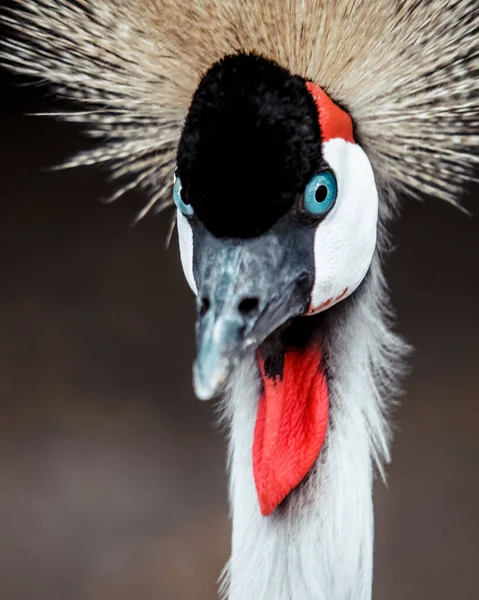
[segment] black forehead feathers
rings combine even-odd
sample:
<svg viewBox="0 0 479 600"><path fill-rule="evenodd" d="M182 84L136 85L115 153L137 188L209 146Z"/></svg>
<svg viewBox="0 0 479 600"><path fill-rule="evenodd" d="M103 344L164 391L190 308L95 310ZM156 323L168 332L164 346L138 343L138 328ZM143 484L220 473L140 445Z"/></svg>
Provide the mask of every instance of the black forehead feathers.
<svg viewBox="0 0 479 600"><path fill-rule="evenodd" d="M178 148L178 174L181 179L186 201L194 207L196 215L212 233L218 236L241 237L245 238L261 234L272 226L292 205L321 165L321 139L316 106L306 87L304 79L293 75L273 62L254 55L239 54L226 57L217 63L206 73L195 92Z"/></svg>

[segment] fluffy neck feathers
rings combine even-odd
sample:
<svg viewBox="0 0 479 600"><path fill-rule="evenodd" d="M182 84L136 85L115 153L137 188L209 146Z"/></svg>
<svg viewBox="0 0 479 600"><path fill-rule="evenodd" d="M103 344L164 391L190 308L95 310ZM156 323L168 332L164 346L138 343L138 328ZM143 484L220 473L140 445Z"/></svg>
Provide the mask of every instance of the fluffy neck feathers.
<svg viewBox="0 0 479 600"><path fill-rule="evenodd" d="M314 468L307 479L271 517L261 517L253 479L251 450L260 383L254 358L246 359L235 374L224 408L230 421L230 493L233 527L232 555L225 576L224 591L229 600L252 598L258 600L369 600L371 596L373 539L372 483L374 462L379 468L389 457L389 433L385 417L385 401L395 390L396 377L405 347L389 328L379 261L376 257L364 285L353 298L325 314L324 322L330 391L331 415L325 446Z"/></svg>

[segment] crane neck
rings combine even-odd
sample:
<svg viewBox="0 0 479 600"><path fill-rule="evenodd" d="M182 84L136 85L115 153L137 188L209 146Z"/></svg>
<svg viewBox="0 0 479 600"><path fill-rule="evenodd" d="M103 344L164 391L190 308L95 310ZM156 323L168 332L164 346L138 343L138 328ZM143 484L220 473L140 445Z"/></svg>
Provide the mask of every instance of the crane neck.
<svg viewBox="0 0 479 600"><path fill-rule="evenodd" d="M230 496L233 529L231 558L225 571L223 593L228 600L358 600L370 600L372 591L374 524L372 494L374 463L380 468L389 458L389 431L384 414L386 402L382 394L389 396L394 392L400 356L405 351L401 340L390 331L385 313L385 294L377 255L367 278L356 295L328 312L323 321L327 342L330 414L325 443L318 459L306 478L271 515L266 517L261 514L253 476L252 449L258 398L261 391L261 382L254 357L246 358L235 372L225 404L225 413L229 420L230 434L229 460Z"/></svg>

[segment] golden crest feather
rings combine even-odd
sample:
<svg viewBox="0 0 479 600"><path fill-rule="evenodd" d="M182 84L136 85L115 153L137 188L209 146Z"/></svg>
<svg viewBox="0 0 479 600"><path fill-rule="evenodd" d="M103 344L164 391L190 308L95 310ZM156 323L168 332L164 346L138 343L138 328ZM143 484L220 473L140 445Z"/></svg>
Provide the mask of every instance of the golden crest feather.
<svg viewBox="0 0 479 600"><path fill-rule="evenodd" d="M160 201L165 201L170 190L178 140L192 96L203 73L222 56L240 51L257 53L322 86L335 101L345 106L354 120L358 139L370 158L380 187L386 192L390 188L416 195L429 194L457 204L466 181L474 178L479 160L477 153L479 112L479 8L476 0L264 0L254 3L228 0L17 0L15 9L3 13L1 19L11 33L1 41L0 61L15 71L53 84L58 94L84 104L85 110L62 115L67 119L87 123L89 134L97 140L95 148L69 161L68 166L109 163L114 177L127 176L129 183L121 188L116 197L136 186L146 186L151 198L143 213Z"/></svg>

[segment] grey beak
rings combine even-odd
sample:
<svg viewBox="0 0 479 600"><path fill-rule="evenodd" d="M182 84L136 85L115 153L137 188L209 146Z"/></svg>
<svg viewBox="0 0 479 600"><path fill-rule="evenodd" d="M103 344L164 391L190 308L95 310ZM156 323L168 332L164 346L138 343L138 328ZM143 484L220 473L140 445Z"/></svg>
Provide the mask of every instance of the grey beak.
<svg viewBox="0 0 479 600"><path fill-rule="evenodd" d="M248 241L218 239L209 234L202 241L200 258L197 262L195 277L199 287L197 313L197 356L194 367L194 385L197 396L204 400L212 398L223 390L231 373L245 352L258 347L267 336L292 317L302 314L307 310L312 282L308 274L297 270L298 265L287 248L281 247L276 237L272 234Z"/></svg>

